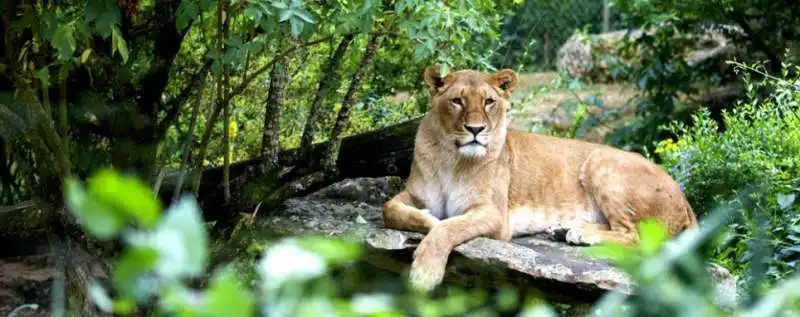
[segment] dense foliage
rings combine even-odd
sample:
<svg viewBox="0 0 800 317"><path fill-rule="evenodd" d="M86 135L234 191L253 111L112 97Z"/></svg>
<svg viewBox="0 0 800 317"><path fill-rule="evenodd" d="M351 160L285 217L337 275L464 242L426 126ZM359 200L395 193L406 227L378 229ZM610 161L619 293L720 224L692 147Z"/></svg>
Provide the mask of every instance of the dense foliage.
<svg viewBox="0 0 800 317"><path fill-rule="evenodd" d="M274 168L281 148L310 147L315 142L342 137L419 115L427 102L418 100L423 66L436 62L446 67L492 68L489 62L503 15L517 4L495 5L493 1L476 0L466 1L279 1L275 0L218 2L203 0L167 1L137 1L43 2L14 0L2 2L4 17L0 23L2 57L0 139L4 205L34 197L58 207L60 198L52 196L66 174L87 175L92 167L110 165L136 173L154 184L163 168L180 169L195 191L200 183L199 171L211 164L228 166L229 162L261 156ZM334 145L320 160L330 160L338 154ZM406 90L412 96L398 101L392 94ZM293 167L297 162L282 162ZM30 180L24 175L38 175Z"/></svg>
<svg viewBox="0 0 800 317"><path fill-rule="evenodd" d="M755 68L736 65L746 73L743 77L749 84L748 97L731 110L723 113L724 132L720 132L720 125L711 118L707 109L703 109L693 116L694 123L691 127L680 123L671 126L671 130L679 135L677 142L670 139L662 141L656 149L656 154L660 155L664 166L685 188L687 196L695 210L702 216L714 206L723 203L734 204L741 212L741 219L732 229L728 238L730 245L717 251L717 258L732 267L747 267L753 257L748 247L759 233L765 234L769 241L763 248L770 257L768 262L768 273L772 280L780 280L795 271L800 263L800 250L797 246L800 241L800 200L795 199L800 192L800 95L798 76L782 79L770 77L768 81L749 83L750 73L763 74L763 67ZM776 93L765 98L756 98L755 91L766 84ZM737 192L750 189L754 193L745 197L737 197Z"/></svg>
<svg viewBox="0 0 800 317"><path fill-rule="evenodd" d="M361 247L351 241L328 237L291 238L268 241L261 258L251 265L224 265L210 272L210 282L204 287L191 287L186 280L208 274L208 237L197 205L192 197L186 196L168 208L163 216L158 202L139 181L110 170L101 170L85 185L69 179L65 194L71 211L80 219L87 232L103 240L122 234L126 245L125 251L117 263L111 281L116 292L113 298L99 281L93 281L90 291L93 303L102 311L125 314L148 307L158 315L205 316L314 316L321 315L368 316L496 316L502 312L523 316L556 316L556 309L534 298L523 299L512 289L503 290L489 301L484 290L453 287L441 296L430 297L412 291L396 278L382 282L402 286L354 293L347 291L348 279L360 279L362 274L354 264L362 257ZM791 278L770 293L753 295L752 304L720 302L716 296L701 251L713 246L713 236L726 224L731 208L721 208L707 218L702 229L689 232L668 243L666 229L654 220L640 223L640 242L633 248L611 245L589 248L590 253L613 261L632 276L639 286L639 296L631 297L611 291L592 307L593 316L753 316L797 315L795 308L800 298L798 277ZM86 221L102 214L107 221ZM119 204L124 201L137 204Z"/></svg>
<svg viewBox="0 0 800 317"><path fill-rule="evenodd" d="M357 277L362 249L351 241L314 237L260 241L258 261L245 260L209 272L211 236L196 200L180 190L198 192L203 168L222 165L223 202L238 201L229 166L236 161L259 157L263 166L249 182L264 187L258 199L272 204L303 193L338 176L335 164L342 138L420 116L429 105L420 73L427 65L488 70L506 67L522 72L551 65L557 50L575 31L600 32L604 1L379 0L335 1L268 0L228 1L194 0L168 1L140 0L43 1L5 0L0 5L0 206L31 202L52 220L44 231L52 241L67 240L70 247L93 246L118 251L94 256L117 259L108 284L93 280L87 289L80 288L83 269L78 261L63 260L69 308L85 309L84 294L102 311L124 313L136 310L186 316L318 315L329 310L346 315L457 315L469 313L480 316L518 313L527 316L553 316L559 309L525 298L512 288L493 293L455 288L433 297L412 293L404 285L365 292L372 277ZM607 143L654 155L683 186L704 227L668 244L658 223L643 222L641 242L634 250L610 246L595 249L636 278L642 296L631 299L611 292L595 305L598 316L771 316L797 301L798 278L792 275L800 259L800 118L797 68L779 67L797 59L791 52L798 48L800 5L791 1L750 0L740 1L615 0L610 18L610 30L629 28L648 30L643 36L619 46L619 56L635 59L636 67L619 68L642 92L636 107L637 118L610 134ZM743 275L750 299L730 310L716 303L702 262L710 258ZM733 56L744 61L766 60L766 67L746 68L754 76L743 102L699 104L689 97L715 87L742 84L742 77L723 61ZM595 97L560 104L575 120L570 129L550 133L573 138L582 136L602 119L588 109L603 108L602 116L620 116ZM731 38L735 51L694 65L684 55L698 45L696 34L710 27ZM177 183L171 204L165 210L154 194L167 178ZM554 88L572 92L584 83L559 75ZM328 140L320 152L311 150Z"/></svg>
<svg viewBox="0 0 800 317"><path fill-rule="evenodd" d="M795 55L786 53L798 47L800 36L795 17L800 10L800 6L794 2L762 0L744 1L711 0L707 1L639 0L618 0L613 3L624 24L629 27L647 31L644 35L618 49L625 51L634 49L638 51L638 66L632 76L639 87L643 90L642 97L636 108L638 119L617 130L607 138L609 143L619 146L628 146L637 151L652 151L657 141L669 135L659 127L674 119L686 119L691 110L697 107L711 107L716 114L721 109L730 106L730 97L717 102L713 100L695 100L687 97L710 92L716 87L738 83L738 79L730 68L725 65L724 60L735 58L749 63L766 60L768 73L779 74L783 62L790 62L796 59ZM733 51L695 64L687 56L688 52L702 45L704 36L714 36L714 32L729 39Z"/></svg>

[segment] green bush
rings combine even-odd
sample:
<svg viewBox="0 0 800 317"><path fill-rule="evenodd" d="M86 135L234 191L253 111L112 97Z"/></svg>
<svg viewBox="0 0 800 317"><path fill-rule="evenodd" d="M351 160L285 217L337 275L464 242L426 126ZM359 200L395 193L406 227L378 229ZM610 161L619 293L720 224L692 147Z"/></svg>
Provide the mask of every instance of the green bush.
<svg viewBox="0 0 800 317"><path fill-rule="evenodd" d="M749 82L748 76L744 76L750 92L748 98L730 111L723 112L724 131L720 132L719 124L711 118L708 110L704 107L693 118L695 123L691 128L679 123L673 124L668 129L680 136L676 142L670 139L660 142L655 151L663 161L663 166L684 186L687 196L698 215L704 215L714 206L725 202L740 205L742 212L742 217L729 237L733 247L718 250L718 257L737 269L743 269L753 253L746 251L745 245L753 236L756 229L768 226L766 233L770 241L768 246L774 249L768 272L771 277L778 279L795 270L800 256L800 207L795 198L800 188L800 112L797 105L800 100L800 78L780 79L771 77L762 83L757 84ZM756 98L752 92L762 85L776 90L769 98ZM736 192L750 187L755 193L742 199L733 199ZM751 67L738 65L739 69L756 70Z"/></svg>
<svg viewBox="0 0 800 317"><path fill-rule="evenodd" d="M449 287L444 293L429 295L412 291L396 277L378 281L355 266L364 253L360 245L345 239L329 237L292 237L271 241L260 251L263 256L255 261L236 262L208 271L210 262L209 235L203 223L197 203L192 197L185 196L162 213L160 205L144 183L111 170L103 170L91 176L87 186L70 178L65 186L67 205L88 233L101 240L123 238L125 249L113 268L109 282L92 281L88 294L97 308L106 313L166 316L407 316L496 316L503 315L555 317L560 310L534 298L522 298L514 288L505 288L491 295L484 290ZM606 293L592 308L592 316L753 316L797 315L793 310L800 295L800 278L789 279L748 305L718 302L711 278L704 269L705 260L702 250L713 245L712 235L726 224L727 212L734 210L728 206L709 215L700 230L689 231L669 243L665 227L654 221L640 223L640 238L637 246L608 245L589 248L594 255L609 259L630 275L639 287L640 296L632 297L616 292ZM353 284L366 286L353 292ZM199 285L189 282L198 279L204 281Z"/></svg>

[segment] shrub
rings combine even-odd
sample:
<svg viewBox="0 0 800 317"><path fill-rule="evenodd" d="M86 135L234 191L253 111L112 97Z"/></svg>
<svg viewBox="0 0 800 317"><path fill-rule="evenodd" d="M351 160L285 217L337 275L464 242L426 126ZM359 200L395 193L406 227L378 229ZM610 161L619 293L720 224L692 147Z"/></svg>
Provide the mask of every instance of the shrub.
<svg viewBox="0 0 800 317"><path fill-rule="evenodd" d="M691 127L676 122L667 128L679 135L678 141L668 139L660 142L655 150L662 160L662 164L684 188L689 200L697 213L702 216L713 206L723 203L737 204L742 208L741 220L734 225L732 234L728 237L733 246L718 251L717 256L739 270L744 269L753 253L746 252L744 246L758 227L768 226L769 247L774 249L772 257L768 264L768 272L771 277L778 279L793 271L800 258L800 209L795 198L800 188L800 112L797 105L800 100L800 79L780 79L772 77L760 84L750 83L749 76L745 76L745 81L748 85L748 98L732 110L723 112L724 131L719 133L720 125L711 118L709 111L705 107L693 116L695 124ZM764 99L756 98L753 92L762 84L775 89L773 94ZM736 192L746 188L757 189L754 194L742 199L733 198ZM759 70L738 64L738 69Z"/></svg>
<svg viewBox="0 0 800 317"><path fill-rule="evenodd" d="M66 182L66 198L69 209L89 234L101 240L123 238L125 249L113 270L109 284L93 280L89 292L93 302L103 312L128 315L149 306L156 315L203 316L405 316L491 316L506 315L555 317L557 309L535 299L522 299L513 288L502 289L491 297L482 289L449 288L446 294L431 296L411 291L405 287L374 287L379 284L353 266L364 255L361 246L351 241L329 237L292 237L269 242L257 263L235 263L207 272L210 260L209 237L194 198L186 196L162 213L160 205L145 184L108 169L92 175L87 186L71 179ZM800 278L789 279L747 307L730 302L721 307L715 298L710 276L703 268L705 260L701 250L714 244L710 237L724 225L729 207L714 212L699 230L690 231L669 243L665 227L654 221L639 223L641 234L638 245L631 248L612 244L590 248L594 255L608 258L633 277L642 296L631 297L610 291L592 307L592 316L712 316L772 316L780 313L794 315L800 287ZM347 291L347 284L371 284L358 292ZM198 278L209 282L193 287L186 282ZM341 278L356 278L342 284Z"/></svg>

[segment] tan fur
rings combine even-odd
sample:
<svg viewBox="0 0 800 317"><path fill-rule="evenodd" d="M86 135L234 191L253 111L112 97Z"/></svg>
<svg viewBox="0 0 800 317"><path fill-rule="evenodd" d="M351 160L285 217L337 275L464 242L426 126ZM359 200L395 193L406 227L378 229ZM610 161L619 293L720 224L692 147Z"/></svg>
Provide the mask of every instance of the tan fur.
<svg viewBox="0 0 800 317"><path fill-rule="evenodd" d="M406 189L384 205L384 224L389 228L427 233L415 252L410 274L412 285L427 291L441 283L449 253L459 244L480 236L507 241L513 236L566 230L566 242L583 245L612 241L629 245L637 240L636 223L646 218L654 218L667 226L672 236L697 225L694 213L676 182L658 166L637 153L627 152L603 145L518 131L507 130L509 98L518 77L512 70L502 70L490 75L471 70L462 70L440 77L438 64L427 68L424 76L431 92L431 109L422 120L416 136L413 161ZM476 146L459 149L458 144L465 144L473 138L466 125L477 131L480 125L486 125L476 138L486 147Z"/></svg>

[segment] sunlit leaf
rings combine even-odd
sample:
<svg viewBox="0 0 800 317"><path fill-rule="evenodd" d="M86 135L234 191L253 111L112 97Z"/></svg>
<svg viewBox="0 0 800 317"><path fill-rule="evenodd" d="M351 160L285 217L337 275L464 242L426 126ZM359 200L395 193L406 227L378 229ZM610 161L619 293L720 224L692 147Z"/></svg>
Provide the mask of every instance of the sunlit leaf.
<svg viewBox="0 0 800 317"><path fill-rule="evenodd" d="M328 237L317 237L309 236L299 240L298 243L305 249L310 251L323 258L328 264L338 264L347 263L358 259L361 255L362 251L358 243L341 239L336 239Z"/></svg>
<svg viewBox="0 0 800 317"><path fill-rule="evenodd" d="M640 221L638 225L639 233L639 247L645 255L652 255L658 252L659 249L668 238L668 233L666 227L659 222L653 219L645 219L647 220Z"/></svg>
<svg viewBox="0 0 800 317"><path fill-rule="evenodd" d="M606 243L608 244L603 244L591 246L586 249L587 254L594 257L605 259L609 260L613 262L620 262L624 260L631 252L630 248L627 247L620 244L612 243Z"/></svg>
<svg viewBox="0 0 800 317"><path fill-rule="evenodd" d="M777 197L777 202L780 208L783 209L788 209L795 202L796 196L796 195L792 193L793 194L778 194Z"/></svg>
<svg viewBox="0 0 800 317"><path fill-rule="evenodd" d="M205 299L204 315L211 316L252 317L255 310L255 301L253 295L245 289L236 281L234 272L228 269L224 269L217 272L211 281Z"/></svg>
<svg viewBox="0 0 800 317"><path fill-rule="evenodd" d="M114 268L113 275L114 284L118 292L125 298L130 298L137 301L151 294L153 285L147 285L145 277L152 271L158 259L158 253L154 249L143 247L130 248L125 250L119 261Z"/></svg>
<svg viewBox="0 0 800 317"><path fill-rule="evenodd" d="M81 62L85 64L88 60L92 53L92 49L90 48L88 48L84 50L84 51L81 55Z"/></svg>
<svg viewBox="0 0 800 317"><path fill-rule="evenodd" d="M127 45L124 39L121 34L121 32L118 27L112 27L112 43L113 49L119 53L123 60L123 63L126 63L128 59L128 50Z"/></svg>
<svg viewBox="0 0 800 317"><path fill-rule="evenodd" d="M88 290L89 296L94 304L102 311L110 314L113 310L113 302L109 296L106 291L100 284L93 280L89 283Z"/></svg>
<svg viewBox="0 0 800 317"><path fill-rule="evenodd" d="M303 22L298 19L294 18L290 20L291 30L291 31L294 36L298 36L302 33L303 27L304 26Z"/></svg>
<svg viewBox="0 0 800 317"><path fill-rule="evenodd" d="M121 215L114 210L108 207L89 195L85 190L83 186L74 179L69 179L65 181L65 192L66 204L68 208L76 217L79 224L98 239L105 240L111 238L119 233L124 227L124 221Z"/></svg>
<svg viewBox="0 0 800 317"><path fill-rule="evenodd" d="M286 9L281 12L279 19L280 22L284 22L284 21L288 20L294 16L294 11L290 9Z"/></svg>
<svg viewBox="0 0 800 317"><path fill-rule="evenodd" d="M165 215L154 232L132 236L134 243L151 247L158 250L159 258L156 268L160 275L169 278L196 277L203 273L208 259L208 236L202 218L199 207L193 197L187 195L182 197L175 203L168 208Z"/></svg>
<svg viewBox="0 0 800 317"><path fill-rule="evenodd" d="M315 23L315 21L309 12L304 9L300 8L298 8L293 11L294 15L298 17L307 23L311 24Z"/></svg>
<svg viewBox="0 0 800 317"><path fill-rule="evenodd" d="M129 217L136 220L138 224L146 228L152 227L158 219L162 208L161 203L152 191L147 185L135 178L127 176L124 176L113 170L107 169L102 169L95 173L89 182L88 190L94 199L112 209L118 214L125 217Z"/></svg>
<svg viewBox="0 0 800 317"><path fill-rule="evenodd" d="M316 277L328 271L324 259L318 255L303 248L296 240L289 238L281 241L275 245L265 250L265 254L258 264L258 270L265 290L271 291L279 287L288 281L302 281Z"/></svg>

